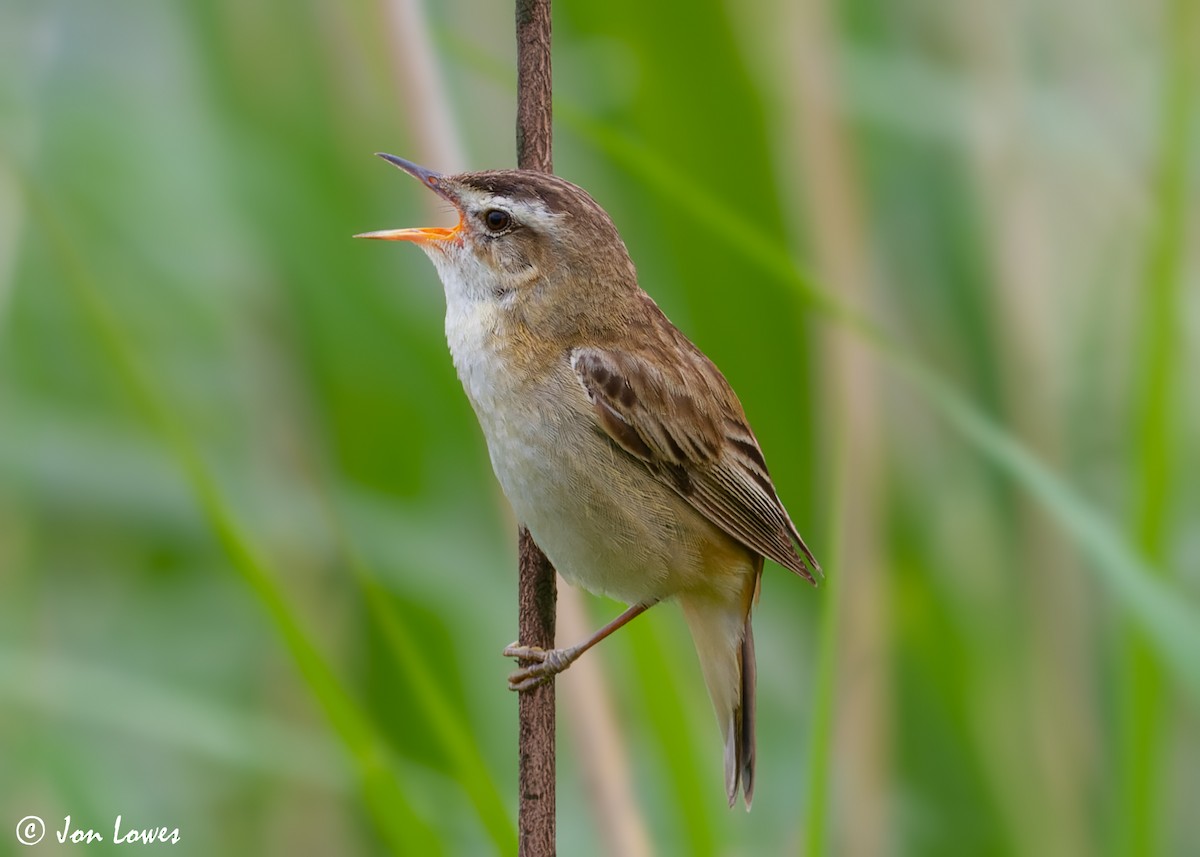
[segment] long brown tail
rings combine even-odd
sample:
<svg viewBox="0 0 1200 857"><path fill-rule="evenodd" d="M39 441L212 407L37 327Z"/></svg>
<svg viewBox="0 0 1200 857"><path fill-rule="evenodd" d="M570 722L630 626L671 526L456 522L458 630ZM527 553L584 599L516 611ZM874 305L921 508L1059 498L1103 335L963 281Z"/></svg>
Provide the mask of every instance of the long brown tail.
<svg viewBox="0 0 1200 857"><path fill-rule="evenodd" d="M751 806L753 797L756 748L755 728L756 724L756 660L750 612L745 617L744 632L741 651L742 669L742 704L740 728L740 750L738 754L740 758L741 784L744 801L747 811ZM729 798L731 807L736 797L736 793Z"/></svg>
<svg viewBox="0 0 1200 857"><path fill-rule="evenodd" d="M725 784L730 807L735 804L740 787L747 809L752 805L755 759L755 697L756 669L749 603L728 603L701 596L683 595L679 600L698 653L702 670L724 739Z"/></svg>

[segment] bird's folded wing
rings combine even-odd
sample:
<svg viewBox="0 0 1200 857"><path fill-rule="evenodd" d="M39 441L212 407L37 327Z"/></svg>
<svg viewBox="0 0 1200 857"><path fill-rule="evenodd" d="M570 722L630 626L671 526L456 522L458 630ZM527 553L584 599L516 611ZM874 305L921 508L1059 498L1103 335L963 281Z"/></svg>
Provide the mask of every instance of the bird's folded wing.
<svg viewBox="0 0 1200 857"><path fill-rule="evenodd" d="M783 507L771 482L760 448L729 385L716 368L703 354L684 340L686 347L671 350L680 357L669 365L652 362L629 350L582 347L571 352L571 363L593 407L599 427L620 447L643 463L653 475L676 492L731 537L810 581L818 566Z"/></svg>

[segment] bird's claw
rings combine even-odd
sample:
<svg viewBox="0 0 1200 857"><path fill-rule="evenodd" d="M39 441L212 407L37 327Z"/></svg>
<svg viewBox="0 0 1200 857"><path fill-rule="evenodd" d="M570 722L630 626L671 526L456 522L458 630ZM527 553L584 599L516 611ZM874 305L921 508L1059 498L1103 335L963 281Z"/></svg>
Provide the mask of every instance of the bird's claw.
<svg viewBox="0 0 1200 857"><path fill-rule="evenodd" d="M533 646L521 646L515 642L505 648L502 654L506 657L515 658L525 663L508 677L508 686L510 690L520 692L531 690L547 682L570 665L576 657L570 649L553 649L547 650Z"/></svg>

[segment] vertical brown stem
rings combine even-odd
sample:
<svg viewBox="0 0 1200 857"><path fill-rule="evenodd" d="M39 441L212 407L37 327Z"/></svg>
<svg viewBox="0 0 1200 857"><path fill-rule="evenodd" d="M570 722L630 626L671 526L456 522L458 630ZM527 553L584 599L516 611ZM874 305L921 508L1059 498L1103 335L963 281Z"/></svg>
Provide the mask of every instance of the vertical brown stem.
<svg viewBox="0 0 1200 857"><path fill-rule="evenodd" d="M552 679L534 689L519 693L519 857L548 857L555 854L555 779L555 683ZM533 645L548 649L554 646L556 594L556 574L554 568L533 540L526 528L522 527L519 536L519 639L522 645Z"/></svg>
<svg viewBox="0 0 1200 857"><path fill-rule="evenodd" d="M517 61L518 65L517 144L518 168L552 173L552 86L551 63L551 0L516 0Z"/></svg>
<svg viewBox="0 0 1200 857"><path fill-rule="evenodd" d="M519 854L523 857L549 857L556 852L555 784L555 684L552 680L519 696ZM550 0L516 0L517 60L518 64L517 159L519 168L552 173L552 128L551 27ZM519 642L523 645L552 649L555 642L556 572L524 526L519 535Z"/></svg>

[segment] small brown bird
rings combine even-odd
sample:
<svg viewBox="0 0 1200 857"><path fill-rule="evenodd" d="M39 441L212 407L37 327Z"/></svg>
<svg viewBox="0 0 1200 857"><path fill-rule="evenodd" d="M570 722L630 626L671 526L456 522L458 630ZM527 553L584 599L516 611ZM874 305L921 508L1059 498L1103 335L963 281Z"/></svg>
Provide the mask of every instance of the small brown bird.
<svg viewBox="0 0 1200 857"><path fill-rule="evenodd" d="M747 809L752 801L755 760L754 706L755 660L750 618L766 556L812 583L819 567L777 496L757 441L734 392L716 366L672 324L638 284L635 268L609 215L582 189L554 175L525 171L492 171L444 176L392 155L380 154L452 204L460 215L457 226L377 231L355 237L415 242L430 257L443 283L447 302L446 332L454 364L483 430L495 473L516 514L564 579L632 606L582 644L548 651L512 645L504 653L531 663L509 677L513 690L527 690L564 669L590 647L659 601L673 597L683 609L724 737L726 794L732 807L741 788Z"/></svg>

